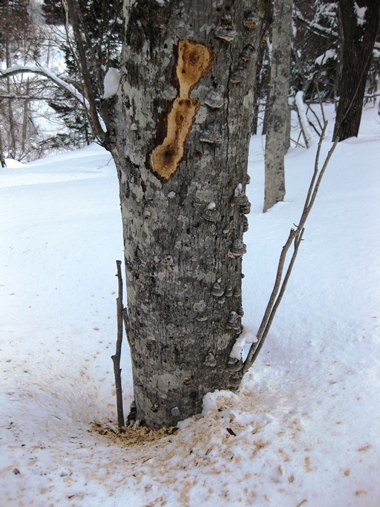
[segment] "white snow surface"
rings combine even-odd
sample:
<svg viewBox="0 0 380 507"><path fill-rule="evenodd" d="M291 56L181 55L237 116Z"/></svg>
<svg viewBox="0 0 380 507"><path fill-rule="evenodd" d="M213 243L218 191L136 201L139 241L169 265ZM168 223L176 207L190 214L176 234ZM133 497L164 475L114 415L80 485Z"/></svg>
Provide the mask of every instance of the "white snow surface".
<svg viewBox="0 0 380 507"><path fill-rule="evenodd" d="M116 94L119 86L121 76L119 70L113 67L109 68L104 78L104 93L103 98L106 99Z"/></svg>
<svg viewBox="0 0 380 507"><path fill-rule="evenodd" d="M359 26L363 26L366 22L365 18L365 14L367 10L367 6L361 7L360 8L356 2L354 4L354 9L357 19L357 25Z"/></svg>
<svg viewBox="0 0 380 507"><path fill-rule="evenodd" d="M167 506L349 507L376 507L380 506L380 331L380 196L380 123L376 108L364 112L360 136L339 143L324 177L286 293L261 354L244 379L239 393L217 392L205 396L203 416L183 421L177 434L137 447L120 447L103 436L89 432L91 421L116 423L112 360L116 331L116 259L123 258L116 171L109 154L96 145L75 152L0 170L0 292L1 296L0 373L0 505L9 507L34 506L120 507ZM251 142L249 158L251 214L249 230L244 237L249 249L244 259L244 326L256 333L272 287L278 257L290 229L298 220L313 169L316 141L310 149L292 148L286 158L287 199L263 215L263 140L257 135ZM128 347L124 342L122 372L126 412L133 398ZM328 137L322 149L324 156L332 144Z"/></svg>

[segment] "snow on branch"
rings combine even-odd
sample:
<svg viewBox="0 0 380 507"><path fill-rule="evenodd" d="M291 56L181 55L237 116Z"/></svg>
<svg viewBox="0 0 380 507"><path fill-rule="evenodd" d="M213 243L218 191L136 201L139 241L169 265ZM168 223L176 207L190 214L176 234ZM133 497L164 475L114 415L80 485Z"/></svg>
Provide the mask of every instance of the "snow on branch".
<svg viewBox="0 0 380 507"><path fill-rule="evenodd" d="M354 4L354 10L356 15L357 21L357 25L359 26L363 26L366 22L365 18L365 14L367 10L367 6L361 7L360 8L356 2Z"/></svg>
<svg viewBox="0 0 380 507"><path fill-rule="evenodd" d="M334 29L325 27L320 24L314 20L310 21L305 18L302 14L300 10L296 8L295 11L295 17L301 22L307 25L310 30L315 33L319 35L334 39L338 38L338 33Z"/></svg>
<svg viewBox="0 0 380 507"><path fill-rule="evenodd" d="M57 86L66 91L73 97L80 102L86 109L89 105L87 100L75 87L56 75L56 74L47 68L42 66L16 65L0 71L0 78L4 78L13 75L30 72L44 76L54 82Z"/></svg>
<svg viewBox="0 0 380 507"><path fill-rule="evenodd" d="M107 72L104 78L104 93L103 98L106 99L111 97L116 94L119 86L120 80L120 73L118 69L110 67Z"/></svg>
<svg viewBox="0 0 380 507"><path fill-rule="evenodd" d="M0 93L0 99L22 100L26 100L30 101L39 100L46 101L46 97L36 96L32 95L28 95L13 93Z"/></svg>

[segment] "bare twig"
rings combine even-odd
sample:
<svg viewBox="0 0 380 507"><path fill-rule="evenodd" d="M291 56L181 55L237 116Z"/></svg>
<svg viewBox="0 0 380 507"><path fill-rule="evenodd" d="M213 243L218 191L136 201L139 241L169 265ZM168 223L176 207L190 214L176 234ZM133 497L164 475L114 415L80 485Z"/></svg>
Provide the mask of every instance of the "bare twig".
<svg viewBox="0 0 380 507"><path fill-rule="evenodd" d="M306 148L309 148L311 142L311 138L307 128L309 122L306 116L306 112L304 110L304 97L302 91L296 93L294 104L297 114L300 126L301 131L305 142Z"/></svg>
<svg viewBox="0 0 380 507"><path fill-rule="evenodd" d="M291 137L291 142L293 142L296 148L297 147L304 147L298 142L299 138L298 136L298 140L296 140L292 138Z"/></svg>
<svg viewBox="0 0 380 507"><path fill-rule="evenodd" d="M45 67L37 66L25 65L21 66L17 65L8 68L3 71L0 71L0 79L7 78L13 75L27 73L32 73L44 76L51 81L57 86L61 89L68 93L74 98L80 102L86 109L87 105L87 100L79 90L77 84L73 83L74 82L69 83L68 80L61 78L55 74ZM10 92L7 92L7 95L10 95Z"/></svg>
<svg viewBox="0 0 380 507"><path fill-rule="evenodd" d="M322 143L324 138L327 126L327 122L325 121L319 142L315 162L314 171L308 191L299 223L297 227L291 229L287 240L282 249L277 270L274 286L261 323L257 335L257 342L251 345L248 355L241 370L243 374L247 372L254 362L260 351L268 334L275 315L283 296L295 262L304 232L304 226L314 203L319 189L322 178L337 144L340 139L336 139L327 156L320 171L319 168L319 161ZM283 281L282 278L287 254L293 242L294 250L288 266Z"/></svg>
<svg viewBox="0 0 380 507"><path fill-rule="evenodd" d="M327 122L326 118L325 116L323 104L319 89L318 82L317 83L316 81L315 86L317 90L318 98L321 110L323 122L324 126Z"/></svg>
<svg viewBox="0 0 380 507"><path fill-rule="evenodd" d="M122 428L125 424L124 419L121 374L120 364L123 335L123 321L125 312L123 306L123 285L121 271L121 260L116 260L117 267L118 287L118 296L116 300L117 306L117 332L116 351L115 355L111 356L114 366L116 397L118 421L118 426Z"/></svg>
<svg viewBox="0 0 380 507"><path fill-rule="evenodd" d="M22 100L30 101L39 100L46 101L47 99L46 97L36 96L17 94L13 93L7 94L3 93L5 94L0 94L0 101L3 99Z"/></svg>
<svg viewBox="0 0 380 507"><path fill-rule="evenodd" d="M318 116L310 104L308 104L307 111L310 111L314 116L315 117L319 127L321 130L322 132L323 128L323 127ZM321 133L311 121L312 120L308 120L309 123L315 131L319 137L321 134ZM325 124L325 119L323 119L323 120ZM322 109L322 113L323 115L323 111Z"/></svg>

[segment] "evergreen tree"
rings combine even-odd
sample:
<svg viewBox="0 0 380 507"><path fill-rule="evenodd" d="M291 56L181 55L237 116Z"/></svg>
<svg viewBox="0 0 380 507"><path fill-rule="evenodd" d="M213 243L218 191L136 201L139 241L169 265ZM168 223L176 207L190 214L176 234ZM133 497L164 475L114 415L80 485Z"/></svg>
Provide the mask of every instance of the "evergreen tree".
<svg viewBox="0 0 380 507"><path fill-rule="evenodd" d="M98 104L104 92L103 88L104 76L110 67L119 67L122 41L122 21L121 16L122 0L78 0L75 4L81 37L81 43L85 52L86 64L90 77L92 91ZM78 108L74 101L67 101L64 107L61 103L62 92L57 92L57 100L50 102L51 106L74 132L75 146L79 146L91 141L93 137L90 133L90 127L85 111ZM65 58L67 73L84 95L87 95L82 78L83 74L80 59L78 55L78 43L68 32L66 42L61 45ZM47 23L54 23L65 22L66 16L61 0L44 0L43 9ZM68 17L70 23L73 15L72 11Z"/></svg>
<svg viewBox="0 0 380 507"><path fill-rule="evenodd" d="M54 110L59 120L61 120L66 127L66 131L59 132L47 138L43 143L44 149L65 150L70 150L74 147L80 148L90 144L93 140L93 136L83 108L78 107L78 102L66 92L60 89L56 89L54 100L48 102L49 106Z"/></svg>
<svg viewBox="0 0 380 507"><path fill-rule="evenodd" d="M58 0L44 0L42 5L42 9L44 14L46 23L49 25L61 25L65 23L65 12L61 0L57 1Z"/></svg>

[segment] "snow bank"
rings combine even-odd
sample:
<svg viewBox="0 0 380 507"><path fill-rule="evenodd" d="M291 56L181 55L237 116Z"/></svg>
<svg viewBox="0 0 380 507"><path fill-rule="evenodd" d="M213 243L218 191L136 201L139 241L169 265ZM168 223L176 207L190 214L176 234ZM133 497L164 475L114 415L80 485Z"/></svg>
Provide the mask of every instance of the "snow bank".
<svg viewBox="0 0 380 507"><path fill-rule="evenodd" d="M68 505L80 507L190 506L221 507L244 505L295 507L378 507L380 498L378 475L380 460L380 334L379 329L380 273L379 256L380 174L378 170L379 123L375 108L365 112L360 137L339 144L322 183L286 293L262 352L252 370L248 372L238 393L216 392L205 396L203 414L180 423L180 430L170 437L138 447L123 448L91 430L91 421L116 422L112 361L115 335L116 260L123 255L116 174L108 153L95 145L80 151L1 171L0 180L0 233L1 296L0 375L0 486L3 504L12 507L24 505ZM315 142L309 150L291 149L287 157L287 200L262 214L264 172L262 139L254 137L250 149L250 170L252 181L247 192L252 203L249 232L244 237L249 249L244 261L244 325L254 337L270 294L280 250L292 225L298 218L314 166ZM125 404L128 408L133 396L128 348L124 343L122 369ZM323 153L331 146L327 139Z"/></svg>

